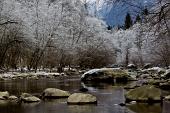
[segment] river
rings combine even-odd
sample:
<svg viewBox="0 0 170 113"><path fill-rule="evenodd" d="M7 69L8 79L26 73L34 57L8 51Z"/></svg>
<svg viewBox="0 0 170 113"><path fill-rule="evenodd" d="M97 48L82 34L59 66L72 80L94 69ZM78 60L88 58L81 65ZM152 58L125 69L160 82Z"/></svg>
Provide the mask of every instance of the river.
<svg viewBox="0 0 170 113"><path fill-rule="evenodd" d="M0 90L3 91L9 91L10 94L19 96L22 92L30 93L34 95L38 95L42 93L44 89L49 88L58 88L64 90L70 91L71 93L78 92L80 88L85 87L89 89L88 93L90 93L96 96L98 100L98 104L96 105L67 105L67 99L44 100L43 100L39 103L34 103L30 104L24 103L15 103L0 101L0 113L170 113L170 103L164 103L163 107L160 106L160 104L149 105L147 104L137 104L129 105L126 107L122 107L117 104L122 103L124 103L124 96L125 90L122 88L123 84L116 84L94 83L87 83L85 84L80 82L80 79L77 77L63 77L65 78L45 79L34 80L32 79L28 80L24 79L22 80L12 80L0 81Z"/></svg>

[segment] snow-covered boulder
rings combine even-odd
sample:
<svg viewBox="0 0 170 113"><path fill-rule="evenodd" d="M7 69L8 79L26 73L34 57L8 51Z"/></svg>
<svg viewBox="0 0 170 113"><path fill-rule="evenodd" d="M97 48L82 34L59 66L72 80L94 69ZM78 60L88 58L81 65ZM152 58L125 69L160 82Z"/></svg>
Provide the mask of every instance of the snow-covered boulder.
<svg viewBox="0 0 170 113"><path fill-rule="evenodd" d="M130 69L137 69L137 66L134 64L128 64L127 68Z"/></svg>
<svg viewBox="0 0 170 113"><path fill-rule="evenodd" d="M70 96L71 95L68 91L64 91L59 89L53 88L48 88L46 89L45 89L42 96L45 98L65 98Z"/></svg>
<svg viewBox="0 0 170 113"><path fill-rule="evenodd" d="M162 68L158 67L154 67L150 68L142 70L142 73L153 74L157 74L161 75L161 74L165 73L166 70Z"/></svg>
<svg viewBox="0 0 170 113"><path fill-rule="evenodd" d="M68 97L67 103L70 104L96 104L97 102L97 98L94 96L90 94L76 93L73 94Z"/></svg>
<svg viewBox="0 0 170 113"><path fill-rule="evenodd" d="M129 77L126 71L122 70L118 68L103 68L101 69L93 69L88 71L81 76L81 80L84 81L89 81L104 82L113 82L114 80L118 81L116 82L127 81Z"/></svg>
<svg viewBox="0 0 170 113"><path fill-rule="evenodd" d="M89 75L96 73L97 73L101 70L99 69L94 69L90 70L84 73L81 77L81 79L83 79L87 76L85 75L91 74Z"/></svg>

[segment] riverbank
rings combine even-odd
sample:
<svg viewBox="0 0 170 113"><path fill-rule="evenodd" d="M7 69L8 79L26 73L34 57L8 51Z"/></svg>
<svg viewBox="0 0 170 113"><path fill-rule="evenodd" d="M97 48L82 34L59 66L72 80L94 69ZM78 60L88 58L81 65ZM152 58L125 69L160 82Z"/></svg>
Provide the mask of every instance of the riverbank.
<svg viewBox="0 0 170 113"><path fill-rule="evenodd" d="M66 68L62 73L58 73L57 71L53 70L54 71L44 70L40 70L36 72L32 71L27 71L29 70L22 71L12 70L5 72L5 71L1 73L0 74L0 80L9 80L24 79L34 79L49 78L63 77L72 76L78 76L82 74L83 72L84 74L84 70L70 69Z"/></svg>

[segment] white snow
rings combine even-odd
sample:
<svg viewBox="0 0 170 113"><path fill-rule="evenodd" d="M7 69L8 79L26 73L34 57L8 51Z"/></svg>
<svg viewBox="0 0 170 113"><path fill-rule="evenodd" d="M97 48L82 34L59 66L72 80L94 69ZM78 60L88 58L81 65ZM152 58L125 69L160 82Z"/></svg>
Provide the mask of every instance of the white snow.
<svg viewBox="0 0 170 113"><path fill-rule="evenodd" d="M84 73L81 77L82 79L86 76L84 75L91 74L98 72L100 69L93 69L91 70L90 70Z"/></svg>
<svg viewBox="0 0 170 113"><path fill-rule="evenodd" d="M163 68L157 67L153 67L146 70L155 70L159 72L162 70L163 70Z"/></svg>
<svg viewBox="0 0 170 113"><path fill-rule="evenodd" d="M166 77L164 76L170 73L170 69L168 69L168 71L167 69L165 73L160 76L162 77Z"/></svg>
<svg viewBox="0 0 170 113"><path fill-rule="evenodd" d="M99 69L92 69L84 73L81 77L82 80L87 74L92 74L98 72L102 71L100 72L104 71L111 70L122 70L119 68L103 68Z"/></svg>
<svg viewBox="0 0 170 113"><path fill-rule="evenodd" d="M13 72L10 72L6 73L0 74L0 77L3 78L7 78L20 77L34 76L41 76L45 77L50 76L67 76L63 73L54 73L40 72L35 73L33 72L29 73L25 73Z"/></svg>

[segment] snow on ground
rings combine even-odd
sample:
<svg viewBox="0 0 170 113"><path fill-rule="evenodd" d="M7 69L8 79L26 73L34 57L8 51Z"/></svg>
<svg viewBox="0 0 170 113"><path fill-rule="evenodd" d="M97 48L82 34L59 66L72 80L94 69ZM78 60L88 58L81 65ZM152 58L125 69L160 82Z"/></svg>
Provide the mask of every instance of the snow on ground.
<svg viewBox="0 0 170 113"><path fill-rule="evenodd" d="M165 69L158 67L153 67L151 68L146 69L143 71L154 71L158 73L162 71L165 71Z"/></svg>
<svg viewBox="0 0 170 113"><path fill-rule="evenodd" d="M8 73L4 73L0 74L0 77L3 78L9 78L18 77L16 76L20 77L24 76L22 77L31 76L41 76L45 77L50 76L65 76L65 74L63 73L51 73L45 72L41 72L33 73L35 72L26 73L12 72L6 72Z"/></svg>

